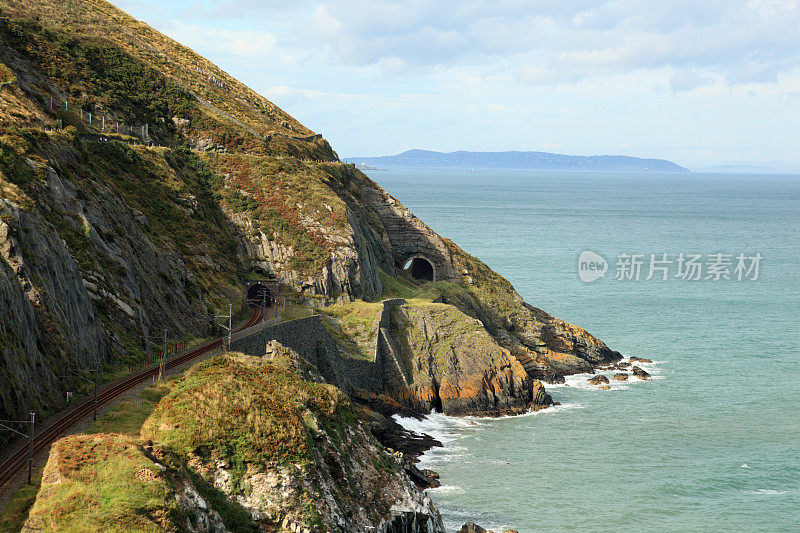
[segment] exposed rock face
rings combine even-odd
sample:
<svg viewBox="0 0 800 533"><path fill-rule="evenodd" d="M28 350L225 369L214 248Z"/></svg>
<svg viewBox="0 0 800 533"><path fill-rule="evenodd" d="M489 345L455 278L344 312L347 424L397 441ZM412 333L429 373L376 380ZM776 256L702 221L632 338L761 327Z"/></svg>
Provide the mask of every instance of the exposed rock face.
<svg viewBox="0 0 800 533"><path fill-rule="evenodd" d="M455 281L460 281L460 277L453 264L451 255L444 240L395 199L377 186L365 186L363 191L366 203L373 209L384 229L389 245L392 258L396 267L402 268L407 260L414 256L423 256L434 265L434 280Z"/></svg>
<svg viewBox="0 0 800 533"><path fill-rule="evenodd" d="M0 312L9 314L3 352L28 355L22 357L4 356L0 372L17 376L5 382L21 385L18 390L3 390L0 394L15 394L15 400L1 403L0 416L19 417L29 410L60 406L61 386L72 386L68 380L56 379L56 374L88 368L97 361L104 363L111 358L128 354L132 344L143 348L148 337L155 341L166 327L171 338L188 333L205 336L213 326L207 302L191 295L199 286L186 261L187 257L155 246L143 225L148 224L144 214L132 208L108 187L83 176L80 186L64 177L53 166L43 165L36 168L46 177L34 188L38 206L24 209L9 199L0 199L0 253L5 274L0 290L14 300ZM67 147L60 147L65 158L79 156ZM20 291L24 293L26 301L19 300Z"/></svg>
<svg viewBox="0 0 800 533"><path fill-rule="evenodd" d="M363 240L362 225L353 215L348 217L347 233L336 237L336 245L319 276L304 276L290 266L297 253L291 245L285 245L255 228L251 219L245 215L234 213L228 213L241 230L242 234L252 236L244 241L247 257L253 269L276 278L299 293L317 296L326 296L332 299L343 297L348 299L359 298L373 298L383 292L373 248L369 246L360 246Z"/></svg>
<svg viewBox="0 0 800 533"><path fill-rule="evenodd" d="M613 380L618 381L627 381L628 379L628 374L624 373L617 373L613 375Z"/></svg>
<svg viewBox="0 0 800 533"><path fill-rule="evenodd" d="M601 374L594 376L588 380L588 383L594 385L606 384L609 383L609 382L608 378L604 375Z"/></svg>
<svg viewBox="0 0 800 533"><path fill-rule="evenodd" d="M370 434L369 430L359 421L344 394L331 385L306 381L313 378L313 367L285 347L271 345L271 360L241 355L220 356L193 368L181 385L163 399L143 427L144 436L187 455L189 468L208 480L232 502L245 509L260 528L279 526L292 531L364 531L370 528L385 532L444 533L441 520L430 499L417 489L406 473L401 456L393 458ZM203 420L196 427L184 417Z"/></svg>
<svg viewBox="0 0 800 533"><path fill-rule="evenodd" d="M1 387L0 394L3 399L0 415L6 418L23 414L28 406L47 404L53 397L53 391L63 379L57 374L67 368L86 368L94 361L104 361L107 352L103 329L96 309L86 290L82 276L67 248L50 225L39 217L22 211L13 203L0 199L0 212L6 215L5 222L0 221L0 263L0 293L3 297L2 316L0 375L3 383L15 384L19 387Z"/></svg>
<svg viewBox="0 0 800 533"><path fill-rule="evenodd" d="M253 271L275 276L310 304L325 305L337 300L379 299L383 291L381 275L395 276L409 257L428 259L444 293L438 299L481 323L484 353L462 341L446 342L461 354L412 367L416 382L398 398L420 409L439 406L451 413L520 412L545 399L533 391L534 380L557 381L620 357L589 333L526 304L507 281L434 231L352 165L343 165L325 140L203 58L103 2L79 0L74 10L54 10L35 0L23 4L2 0L2 29L24 20L25 31L1 33L0 58L19 80L0 92L0 98L12 112L0 115L0 127L7 136L0 179L4 211L14 222L0 228L0 252L14 277L5 272L0 290L14 309L0 310L9 320L2 349L7 356L0 371L10 378L0 415L16 418L31 409L58 407L63 394L54 377L55 367L84 368L91 362L141 354L142 346L168 329L170 338L212 334L215 308L241 299L241 276ZM139 116L155 149L107 141L108 135L73 113L66 116L81 128L56 129L55 114L42 102L54 95L59 111L72 94L82 94L103 103L94 111L113 121ZM69 38L75 26L125 64L101 64L63 55L48 43L54 38ZM126 87L130 71L156 82L129 98L107 87ZM432 338L414 357L431 354ZM158 107L142 110L141 101L158 102ZM56 72L48 66L65 61L65 67ZM24 139L18 131L36 131ZM18 195L28 198L24 209Z"/></svg>
<svg viewBox="0 0 800 533"><path fill-rule="evenodd" d="M453 306L432 303L419 305L406 305L396 308L392 316L392 334L401 347L403 362L409 373L410 378L407 390L393 390L393 395L422 413L436 410L450 415L473 414L495 415L524 412L533 407L542 407L553 403L539 382L531 379L522 366L507 350L498 345L480 322L469 317Z"/></svg>
<svg viewBox="0 0 800 533"><path fill-rule="evenodd" d="M650 374L638 366L633 366L632 369L632 373L638 378L642 380L647 380L650 376Z"/></svg>
<svg viewBox="0 0 800 533"><path fill-rule="evenodd" d="M29 533L48 531L158 531L230 532L219 512L177 464L173 455L159 448L144 445L132 438L111 434L69 436L54 443L44 470L41 488L22 531ZM106 515L110 506L115 509L111 516ZM104 501L104 509L99 509L98 501ZM72 505L58 505L67 499Z"/></svg>

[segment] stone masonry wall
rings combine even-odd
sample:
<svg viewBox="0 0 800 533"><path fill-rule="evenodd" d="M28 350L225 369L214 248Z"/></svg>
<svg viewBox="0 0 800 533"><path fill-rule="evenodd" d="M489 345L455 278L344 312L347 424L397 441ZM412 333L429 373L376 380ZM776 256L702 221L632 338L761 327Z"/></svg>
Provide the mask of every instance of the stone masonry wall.
<svg viewBox="0 0 800 533"><path fill-rule="evenodd" d="M383 382L379 366L372 362L343 357L340 353L335 341L324 325L319 315L309 317L264 327L250 335L234 340L230 349L250 355L260 357L264 356L267 342L274 340L291 349L317 367L326 380L346 390L354 387L364 389L377 394L382 391Z"/></svg>
<svg viewBox="0 0 800 533"><path fill-rule="evenodd" d="M267 342L274 340L293 350L306 360L315 365L326 380L346 390L354 388L363 389L376 394L389 390L400 390L408 387L409 379L402 362L399 350L390 334L390 319L392 310L406 303L404 299L392 299L383 301L382 311L376 319L377 339L374 347L375 357L374 362L355 359L342 356L335 341L318 315L281 323L272 321L256 325L233 336L231 350L259 357L264 356Z"/></svg>

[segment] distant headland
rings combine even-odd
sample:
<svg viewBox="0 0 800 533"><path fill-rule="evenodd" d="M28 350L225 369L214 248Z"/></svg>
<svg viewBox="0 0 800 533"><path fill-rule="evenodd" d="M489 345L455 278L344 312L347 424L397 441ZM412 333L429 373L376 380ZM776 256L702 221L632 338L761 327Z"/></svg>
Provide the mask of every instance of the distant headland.
<svg viewBox="0 0 800 533"><path fill-rule="evenodd" d="M460 151L446 153L426 150L414 149L392 156L366 157L348 157L346 161L362 166L387 167L391 166L416 167L440 167L476 169L483 168L562 170L632 171L643 172L690 172L690 170L665 159L647 159L620 155L576 156L543 152L527 151L482 152Z"/></svg>

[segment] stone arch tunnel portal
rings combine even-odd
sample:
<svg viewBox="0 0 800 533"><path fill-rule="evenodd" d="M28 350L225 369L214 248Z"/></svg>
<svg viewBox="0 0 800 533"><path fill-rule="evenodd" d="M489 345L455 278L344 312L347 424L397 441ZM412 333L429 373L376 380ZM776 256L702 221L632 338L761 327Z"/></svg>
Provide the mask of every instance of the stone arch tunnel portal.
<svg viewBox="0 0 800 533"><path fill-rule="evenodd" d="M403 269L410 274L413 279L423 281L432 281L436 280L436 270L432 262L422 255L414 255L405 262Z"/></svg>
<svg viewBox="0 0 800 533"><path fill-rule="evenodd" d="M271 308L276 306L278 297L278 285L277 281L269 280L251 282L248 287L246 299L248 307L253 308Z"/></svg>

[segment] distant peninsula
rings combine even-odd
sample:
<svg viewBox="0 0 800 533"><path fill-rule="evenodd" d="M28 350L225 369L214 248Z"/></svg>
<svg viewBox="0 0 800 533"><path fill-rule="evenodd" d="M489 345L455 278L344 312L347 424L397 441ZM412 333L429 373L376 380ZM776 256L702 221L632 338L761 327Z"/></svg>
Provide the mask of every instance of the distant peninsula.
<svg viewBox="0 0 800 533"><path fill-rule="evenodd" d="M440 167L477 169L482 168L564 170L630 171L649 172L689 172L689 170L670 161L662 159L647 159L617 155L576 156L543 152L529 151L482 152L460 151L446 153L426 150L413 149L393 156L365 157L348 157L347 161L361 166L388 167Z"/></svg>

